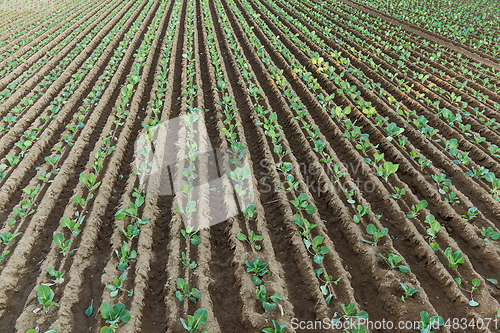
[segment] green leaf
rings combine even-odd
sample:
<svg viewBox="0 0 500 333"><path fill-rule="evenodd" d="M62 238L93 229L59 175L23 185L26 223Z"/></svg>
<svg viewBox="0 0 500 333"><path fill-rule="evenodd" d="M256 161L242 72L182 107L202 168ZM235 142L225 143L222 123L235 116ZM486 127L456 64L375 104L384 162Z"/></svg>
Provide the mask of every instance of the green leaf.
<svg viewBox="0 0 500 333"><path fill-rule="evenodd" d="M117 269L120 271L123 271L127 269L129 265L128 264L127 262L120 262L118 266L117 265Z"/></svg>
<svg viewBox="0 0 500 333"><path fill-rule="evenodd" d="M320 255L315 255L313 259L314 262L318 264L321 264L323 262L324 256Z"/></svg>
<svg viewBox="0 0 500 333"><path fill-rule="evenodd" d="M377 230L377 228L373 225L375 224L369 224L366 228L367 233L371 235L373 235Z"/></svg>
<svg viewBox="0 0 500 333"><path fill-rule="evenodd" d="M493 172L489 172L487 173L486 173L484 177L487 181L491 183L492 182L496 179L494 178L496 178L494 173Z"/></svg>
<svg viewBox="0 0 500 333"><path fill-rule="evenodd" d="M201 292L196 288L192 288L192 296L198 299L202 296Z"/></svg>
<svg viewBox="0 0 500 333"><path fill-rule="evenodd" d="M260 285L262 282L262 280L256 276L252 276L252 278L251 278L253 283L257 285Z"/></svg>
<svg viewBox="0 0 500 333"><path fill-rule="evenodd" d="M322 236L319 235L317 236L314 238L313 237L313 242L314 246L316 246L320 245L323 241L323 240Z"/></svg>
<svg viewBox="0 0 500 333"><path fill-rule="evenodd" d="M312 205L308 205L305 210L306 210L306 213L311 214L313 214L316 210L316 208Z"/></svg>
<svg viewBox="0 0 500 333"><path fill-rule="evenodd" d="M88 317L92 315L93 311L93 300L92 298L91 304L87 309L85 312L85 313Z"/></svg>
<svg viewBox="0 0 500 333"><path fill-rule="evenodd" d="M360 324L354 324L352 328L352 332L355 333L365 333L366 331L364 326Z"/></svg>
<svg viewBox="0 0 500 333"><path fill-rule="evenodd" d="M272 311L275 307L275 305L268 302L263 302L263 306L265 310L265 311L269 312L267 311Z"/></svg>
<svg viewBox="0 0 500 333"><path fill-rule="evenodd" d="M186 209L186 215L188 216L195 211L196 211L196 203L195 201L191 201L187 204Z"/></svg>
<svg viewBox="0 0 500 333"><path fill-rule="evenodd" d="M279 294L276 293L274 294L271 296L270 295L270 299L274 302L276 302L276 303L281 301L282 300L282 296Z"/></svg>
<svg viewBox="0 0 500 333"><path fill-rule="evenodd" d="M423 200L419 202L416 206L417 209L420 210L427 207L428 205L427 201L425 200Z"/></svg>
<svg viewBox="0 0 500 333"><path fill-rule="evenodd" d="M114 330L111 328L107 326L104 326L100 331L100 333L114 333Z"/></svg>
<svg viewBox="0 0 500 333"><path fill-rule="evenodd" d="M49 286L44 285L40 285L38 288L38 298L44 300L51 300L51 295L53 292Z"/></svg>
<svg viewBox="0 0 500 333"><path fill-rule="evenodd" d="M409 273L411 271L410 268L406 267L408 266L401 265L400 264L399 269L402 273Z"/></svg>
<svg viewBox="0 0 500 333"><path fill-rule="evenodd" d="M56 233L53 238L53 239L56 244L60 244L64 242L64 235L63 237L62 233Z"/></svg>
<svg viewBox="0 0 500 333"><path fill-rule="evenodd" d="M125 212L125 209L122 209L118 210L115 214L115 218L119 219L119 220L123 219L127 216Z"/></svg>
<svg viewBox="0 0 500 333"><path fill-rule="evenodd" d="M241 241L245 241L247 240L247 236L241 233L237 235L237 239Z"/></svg>
<svg viewBox="0 0 500 333"><path fill-rule="evenodd" d="M102 303L104 304L101 304L101 312L102 318L106 319L110 318L113 314L113 309L110 304L106 303Z"/></svg>
<svg viewBox="0 0 500 333"><path fill-rule="evenodd" d="M421 321L425 326L429 326L427 325L430 324L430 318L429 314L425 311L421 311L423 312L420 312L421 317Z"/></svg>
<svg viewBox="0 0 500 333"><path fill-rule="evenodd" d="M197 310L196 310L194 314L194 319L195 317L196 322L205 323L208 318L208 313L206 309L202 308L201 308Z"/></svg>
<svg viewBox="0 0 500 333"><path fill-rule="evenodd" d="M473 300L471 300L470 299L469 304L471 307L475 307L479 306L479 303Z"/></svg>
<svg viewBox="0 0 500 333"><path fill-rule="evenodd" d="M194 235L191 240L191 244L197 246L195 245L199 245L201 241L199 237L200 236Z"/></svg>

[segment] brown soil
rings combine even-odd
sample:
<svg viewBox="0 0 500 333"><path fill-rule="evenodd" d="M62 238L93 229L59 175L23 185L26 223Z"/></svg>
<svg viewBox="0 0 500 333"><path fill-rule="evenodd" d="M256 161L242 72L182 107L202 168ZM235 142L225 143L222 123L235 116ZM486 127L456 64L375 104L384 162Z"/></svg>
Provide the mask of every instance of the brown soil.
<svg viewBox="0 0 500 333"><path fill-rule="evenodd" d="M405 74L397 64L399 53L380 46L384 41L398 42L379 31L371 31L377 39L363 41L363 32L344 22L349 18L326 1L320 18L313 13L322 1L183 0L128 2L112 18L107 16L125 2L108 0L97 5L94 1L73 13L69 1L57 3L63 14L71 13L59 26L75 17L81 10L93 8L73 26L78 26L109 5L99 18L49 60L47 51L72 33L70 28L0 79L0 91L42 58L48 61L11 96L0 102L0 115L7 116L105 16L110 21L61 72L61 76L21 113L12 128L0 131L0 163L9 166L0 182L0 219L17 218L16 225L0 224L0 233L21 232L10 244L0 244L0 254L11 251L0 263L0 332L24 332L37 326L41 332L54 328L63 333L98 332L106 324L99 310L101 303L124 303L132 318L119 332L182 333L181 321L202 307L210 314L204 328L212 333L260 332L275 320L287 326L284 332L324 332L333 330L295 328L295 320L313 322L342 315L342 305L354 303L357 311L367 311L371 321L419 321L421 310L447 319L476 320L495 317L500 304L500 288L486 279L498 278L500 255L498 240L483 241L482 227L499 231L500 205L491 192L491 182L467 174L482 167L499 175L500 159L488 150L494 144L500 147L500 129L483 124L500 116L495 88L477 80L461 90L454 84L469 78L429 58L431 47L419 43L418 35L498 70L500 66L481 54L350 0L343 0L346 4L408 31L403 40L420 46L401 62L410 70ZM199 107L209 136L198 141L200 151L209 145L226 153L231 147L221 129L229 127L223 104L224 94L230 95L235 114L231 123L238 141L246 148L251 175L248 183L254 190L255 215L248 220L241 213L198 233L202 243L195 247L180 234L185 225L176 205L181 196L158 195L159 190L183 179L180 171L150 177L144 205L136 213L149 219L135 239L128 241L121 230L133 219L116 219L116 210L128 207L140 179L134 171L134 142L144 133L143 126L159 108L158 118L165 122L187 114L185 86L191 81L187 69L189 52L194 56L194 107ZM103 169L95 173L100 184L87 205L80 235L73 236L58 222L80 210L75 198L90 194L78 175L91 172L110 132L115 150L105 157ZM293 217L298 211L290 202L304 192L316 209L313 214L300 213L316 226L310 235L321 236L329 251L318 264L305 246ZM276 166L280 158L267 129L255 124L263 119L258 109L276 112L280 147L291 152L284 157L300 187L295 192L284 189L284 177ZM127 108L129 112L118 126L116 119L121 93L138 61L134 56L155 19L160 22L146 46L150 48ZM345 137L345 123L332 116L319 98L334 94L332 105L353 109L345 118L357 123L375 149L364 153ZM45 157L59 154L55 147L65 145L64 139L94 86L105 85L99 100L93 104L56 164L58 170L44 183L37 176L54 169ZM245 264L260 256L270 272L262 278L269 296L277 292L284 298L272 312L265 312ZM230 211L235 196L232 185L225 184L218 194L195 193L198 216ZM122 291L113 299L105 286L120 275L116 253L125 240L138 256L127 270L126 289L135 288L132 298ZM69 97L62 94L101 42L128 11L134 11ZM37 299L38 285L49 282L48 267L66 271L63 284L51 286L59 305L44 313ZM404 129L406 149L396 139L389 141L384 127L357 110L358 99L370 102L380 116ZM359 98L339 92L340 84L323 75L310 57L315 52L342 74L342 83L357 87ZM420 92L455 113L471 113L461 121L468 131L451 125L416 93ZM223 169L232 167L228 155L213 156L217 170L198 170L198 184L224 177ZM384 159L400 166L385 182L364 159L374 159L374 153L384 154ZM431 138L423 136L413 121L409 121L394 107L398 102L401 110L423 115L438 132ZM196 304L176 299L176 280L180 277L203 294ZM447 202L431 176L444 172L460 203ZM434 241L440 246L436 253L430 248L425 216L433 214L442 227ZM461 152L469 152L469 164L455 164L444 142L456 138ZM332 300L327 305L316 272L319 268L339 281L331 285ZM370 224L390 230L375 247L368 245L366 227ZM18 219L16 210L38 184L41 191L32 198L34 213ZM389 268L381 256L398 254L412 271L406 274ZM308 113L302 119L320 132L312 140L288 96L302 103ZM127 50L110 78L103 79L117 48L125 42ZM449 247L462 253L465 261L457 269L451 268L443 250ZM337 184L333 164L326 164L314 141L321 140L327 153L344 173ZM252 231L264 237L260 250L238 239L238 234ZM17 144L34 126L41 129L26 155ZM0 63L0 67L38 44L53 28L26 44ZM59 232L71 241L72 255L64 256L52 239ZM329 36L314 23L329 20L348 33ZM470 293L458 287L454 280L461 277L464 289L470 290L473 278L482 282L473 295L479 306L469 307ZM57 115L48 120L50 102L61 95L67 101ZM404 93L386 73L396 73L413 87ZM412 206L425 199L429 205L415 218L406 217ZM403 303L400 282L419 290ZM296 69L309 71L318 84L312 89ZM434 163L422 170L410 150ZM199 265L193 271L181 263L182 252ZM488 328L466 327L463 332L495 332L493 321ZM473 206L478 208L478 217L468 222L462 217ZM358 205L371 207L369 212L354 223ZM16 15L12 17L20 29L37 20L31 13L22 25ZM350 60L350 71L335 58L334 51ZM162 53L169 30L174 34L167 53ZM279 85L274 70L288 83L286 93ZM20 156L19 164L11 167L6 156ZM394 199L395 186L407 192L401 199ZM218 74L228 86L223 94L218 88ZM452 92L468 105L455 103L447 97ZM491 72L483 73L493 85L500 82ZM125 35L141 15L134 36ZM159 151L160 156L185 154L181 151ZM183 134L183 129L167 126L168 132ZM93 300L94 312L90 317L84 313ZM417 74L430 75L426 84L417 79ZM263 91L255 97L248 92L254 86ZM355 189L352 204L344 189ZM188 31L188 18L194 16L194 30ZM453 327L444 327L437 332L459 332ZM306 31L314 31L319 40L309 39ZM430 67L418 65L416 58L424 59ZM0 48L5 53L18 39ZM485 110L481 116L474 116L476 108ZM484 142L474 143L471 137L484 138ZM472 73L480 73L473 66L465 65ZM5 40L15 29L0 36ZM158 79L166 67L165 80ZM246 25L253 27L251 35L245 29ZM479 99L477 92L490 96ZM373 332L393 331L373 328ZM352 69L363 71L360 77ZM367 83L379 85L374 90Z"/></svg>

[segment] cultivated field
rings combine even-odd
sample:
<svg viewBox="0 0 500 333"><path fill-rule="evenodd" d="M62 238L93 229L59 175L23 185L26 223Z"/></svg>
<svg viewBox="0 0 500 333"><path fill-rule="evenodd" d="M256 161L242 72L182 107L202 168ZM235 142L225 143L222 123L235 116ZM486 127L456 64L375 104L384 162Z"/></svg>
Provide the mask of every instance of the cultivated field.
<svg viewBox="0 0 500 333"><path fill-rule="evenodd" d="M104 0L64 1L30 11L4 10L0 22L0 316L0 332L211 332L341 332L340 325L348 332L499 332L500 300L500 177L500 83L498 11L494 4L465 2L457 10L461 19L429 21L434 10L445 17L455 1L420 1L421 17L407 4L395 8L374 0Z"/></svg>

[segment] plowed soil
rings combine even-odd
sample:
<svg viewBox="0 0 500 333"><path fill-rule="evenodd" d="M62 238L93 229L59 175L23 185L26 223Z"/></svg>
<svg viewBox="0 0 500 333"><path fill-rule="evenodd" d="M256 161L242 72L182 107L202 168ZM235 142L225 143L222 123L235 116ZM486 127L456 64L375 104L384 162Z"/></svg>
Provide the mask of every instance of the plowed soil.
<svg viewBox="0 0 500 333"><path fill-rule="evenodd" d="M333 319L348 320L343 307L353 302L356 312L367 311L370 322L366 332L415 332L422 311L441 316L446 324L435 332L498 332L500 257L500 199L491 178L500 175L500 128L499 65L438 35L410 25L351 0L107 0L86 2L54 1L54 9L33 13L6 12L0 21L0 197L0 332L45 332L56 327L58 333L98 332L107 324L100 311L101 303L123 303L132 316L116 332L186 332L180 322L202 307L208 311L207 323L198 330L213 333L259 332L273 326L272 320L286 325L284 332L342 332L324 325ZM245 148L255 212L249 219L241 212L199 231L200 245L195 245L182 235L184 215L177 210L183 195L166 193L184 180L182 172L152 173L146 191L136 164L135 142L144 138L148 126L187 115L198 109L197 134L206 126L207 138L199 138L198 148L224 153L211 157L219 169L198 170L198 185L224 177L233 147L226 130L231 129L234 139ZM230 212L236 195L227 183L216 196L194 191L199 217ZM282 299L272 311L265 311L246 263L260 257L268 266L262 281L268 296L278 293ZM328 251L318 262L296 222L297 214L315 225L310 236L320 236ZM146 219L135 238L127 238L124 231L137 220L116 213L134 203L139 192L144 198L135 214ZM178 277L202 293L196 303L176 298ZM56 304L45 311L38 299L38 287L50 283ZM118 269L120 249L125 242L137 255L124 270ZM259 248L238 239L238 233L249 235L251 230L263 237ZM315 210L310 214L291 203L303 192ZM111 297L108 286L125 271L126 279L117 297ZM389 232L373 246L367 225ZM405 273L383 260L393 253L410 272ZM397 171L384 178L379 168L386 161L398 166ZM58 232L71 242L65 253L53 238ZM76 233L61 225L63 219L82 221ZM98 185L92 190L80 177L94 173ZM446 254L448 249L464 258L454 268ZM57 284L47 272L51 266L65 274ZM428 230L431 217L442 227L434 237ZM358 126L363 139L352 139L349 125ZM402 283L419 291L403 299ZM408 215L422 199L428 204L414 216ZM161 156L183 156L184 151L156 151ZM193 270L182 263L184 254L198 264ZM167 132L183 136L184 130L168 125ZM389 124L403 130L391 137ZM325 296L325 274L332 277ZM287 175L298 185L290 189ZM94 312L85 314L92 303Z"/></svg>

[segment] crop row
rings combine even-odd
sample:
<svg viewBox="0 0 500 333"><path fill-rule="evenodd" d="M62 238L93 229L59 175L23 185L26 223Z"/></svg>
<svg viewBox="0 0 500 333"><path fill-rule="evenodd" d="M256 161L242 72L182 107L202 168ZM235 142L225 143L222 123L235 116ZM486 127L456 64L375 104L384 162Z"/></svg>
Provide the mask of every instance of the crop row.
<svg viewBox="0 0 500 333"><path fill-rule="evenodd" d="M470 47L490 54L498 58L500 55L500 40L498 36L498 18L500 13L496 7L487 1L471 2L464 2L459 5L444 1L420 1L416 3L412 2L401 2L396 5L374 0L362 0L360 2L402 20L406 21L457 41Z"/></svg>

